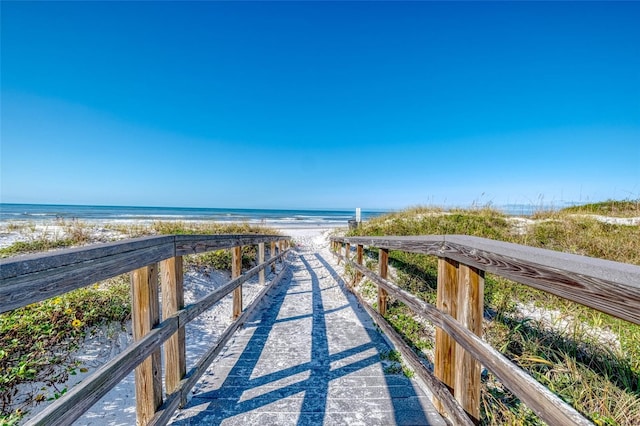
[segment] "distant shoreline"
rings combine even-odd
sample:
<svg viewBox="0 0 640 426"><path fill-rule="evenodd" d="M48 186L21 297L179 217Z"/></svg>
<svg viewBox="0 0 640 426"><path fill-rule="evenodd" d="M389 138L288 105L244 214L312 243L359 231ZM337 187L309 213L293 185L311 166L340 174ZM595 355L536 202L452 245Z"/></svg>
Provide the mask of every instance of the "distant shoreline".
<svg viewBox="0 0 640 426"><path fill-rule="evenodd" d="M215 208L165 207L71 205L0 203L0 222L17 221L43 222L53 220L77 220L91 222L107 221L120 223L166 221L200 221L230 223L244 222L275 227L303 227L314 226L333 227L346 225L348 221L355 218L355 209L261 209ZM529 216L541 211L554 211L577 203L563 203L563 206L518 204L494 205L474 205L463 207L447 207L433 206L444 210L455 209L479 209L487 207L498 210L509 216ZM385 214L393 212L393 210L362 209L362 220L366 220Z"/></svg>
<svg viewBox="0 0 640 426"><path fill-rule="evenodd" d="M349 220L355 217L355 210L351 210L257 209L192 208L160 207L99 206L79 205L52 205L30 204L14 204L2 203L0 207L0 222L17 221L42 222L60 220L77 220L85 222L148 223L159 221L189 221L231 223L246 223L276 227L327 227L346 226ZM383 211L374 211L362 210L362 219L366 220L387 213Z"/></svg>

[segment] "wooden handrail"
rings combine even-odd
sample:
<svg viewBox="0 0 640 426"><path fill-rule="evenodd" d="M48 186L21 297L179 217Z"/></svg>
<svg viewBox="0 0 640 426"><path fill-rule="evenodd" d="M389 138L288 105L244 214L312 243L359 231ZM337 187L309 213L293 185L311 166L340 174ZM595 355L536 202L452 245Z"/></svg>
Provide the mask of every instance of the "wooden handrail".
<svg viewBox="0 0 640 426"><path fill-rule="evenodd" d="M379 289L403 302L418 314L428 318L447 338L436 339L436 355L435 376L425 381L436 396L436 404L441 411L459 419L448 398L442 398L442 385L446 386L474 422L478 421L480 405L475 403L480 383L478 361L494 373L508 388L541 418L550 424L592 424L575 410L477 336L478 330L477 317L482 315L482 305L478 299L481 295L484 270L610 314L635 324L640 324L640 267L626 264L474 237L452 235L430 236L350 237L335 237L330 240L333 250L360 274L364 275L377 284ZM355 262L340 254L342 244L376 248L434 255L439 257L438 288L438 307L428 304L364 267L361 260ZM401 352L408 355L411 365L415 367L409 347L400 345ZM422 366L421 374L433 375ZM386 327L385 333L396 333ZM454 344L448 347L450 338Z"/></svg>
<svg viewBox="0 0 640 426"><path fill-rule="evenodd" d="M452 235L442 236L431 236L393 237L356 237L334 238L334 241L395 250L432 255L453 260L565 298L636 324L640 324L640 267L634 265L498 241L476 237Z"/></svg>
<svg viewBox="0 0 640 426"><path fill-rule="evenodd" d="M0 313L8 311L59 295L173 257L241 246L281 240L282 236L247 234L249 235L180 235L137 238L114 243L98 244L84 247L61 250L49 253L13 257L0 260Z"/></svg>
<svg viewBox="0 0 640 426"><path fill-rule="evenodd" d="M59 425L71 424L77 419L135 368L136 372L136 393L138 424L154 424L166 422L176 408L186 400L186 395L235 331L246 319L268 289L278 281L284 270L266 286L252 304L243 311L241 301L234 304L238 317L227 329L216 343L201 359L192 370L185 374L184 326L231 292L238 293L242 284L287 255L288 236L250 235L180 235L143 238L58 251L51 253L15 257L0 260L0 313L68 292L123 273L131 272L134 298L132 313L137 340L119 355L96 370L66 394L32 418L28 424ZM241 274L238 257L232 280L193 304L183 307L182 280L182 255L235 247L236 258L239 246L279 242L280 252L276 255L272 249L269 260L260 255L260 264ZM167 400L162 404L159 359L159 350L162 344L175 363L167 370ZM162 307L164 320L156 325L158 312L158 261L162 272L163 298L168 305Z"/></svg>

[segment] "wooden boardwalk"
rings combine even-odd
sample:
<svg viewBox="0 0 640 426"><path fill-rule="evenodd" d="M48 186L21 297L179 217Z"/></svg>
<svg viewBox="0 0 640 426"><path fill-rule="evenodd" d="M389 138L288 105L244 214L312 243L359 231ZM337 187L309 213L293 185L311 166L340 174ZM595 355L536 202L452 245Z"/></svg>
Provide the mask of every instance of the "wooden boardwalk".
<svg viewBox="0 0 640 426"><path fill-rule="evenodd" d="M334 269L334 261L328 251L300 250L291 255L291 264L284 278L268 295L246 324L227 345L193 390L191 400L184 409L177 411L171 423L175 425L367 425L445 425L444 421L433 408L430 399L416 383L401 374L385 373L382 357L390 348L367 314L347 291Z"/></svg>
<svg viewBox="0 0 640 426"><path fill-rule="evenodd" d="M130 274L133 298L132 311L135 339L124 351L89 374L83 381L30 419L33 424L69 425L80 418L135 370L135 411L138 424L250 424L444 424L423 392L404 376L386 371L381 356L390 350L383 338L391 339L406 360L435 395L454 424L472 425L480 416L481 364L547 424L591 425L590 421L482 339L485 271L600 311L634 324L640 324L640 267L633 265L468 236L452 235L331 237L331 248L335 255L378 286L378 310L384 313L386 296L391 296L436 326L434 376L377 310L364 306L385 334L381 334L342 283L325 240L312 238L310 249L289 250L290 236L243 234L226 235L171 235L146 237L0 260L0 314L29 305L126 273ZM389 249L438 256L437 305L431 305L393 283L386 277ZM232 250L232 279L200 299L184 306L184 256L223 249ZM185 327L225 297L233 294L233 322L193 365L185 365L189 348L185 339ZM285 280L278 285L279 273L249 306L243 306L241 285L254 277L264 284L264 271L286 256L292 257ZM258 246L258 264L246 271L240 270L243 246ZM378 274L363 265L363 249L379 249ZM185 398L190 401L183 411L175 412ZM269 259L264 257L269 244Z"/></svg>

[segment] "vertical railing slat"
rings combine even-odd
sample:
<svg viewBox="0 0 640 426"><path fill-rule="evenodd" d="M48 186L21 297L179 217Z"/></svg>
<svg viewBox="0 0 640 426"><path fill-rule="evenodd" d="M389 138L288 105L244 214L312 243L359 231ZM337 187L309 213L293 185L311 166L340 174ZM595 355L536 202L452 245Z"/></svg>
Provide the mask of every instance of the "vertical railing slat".
<svg viewBox="0 0 640 426"><path fill-rule="evenodd" d="M239 277L241 275L242 263L242 246L232 248L232 279ZM235 320L241 315L242 311L242 284L233 291L233 311L232 318Z"/></svg>
<svg viewBox="0 0 640 426"><path fill-rule="evenodd" d="M261 264L265 262L265 243L263 242L258 244L258 264ZM259 272L259 284L264 286L265 282L265 271L266 270L262 269Z"/></svg>
<svg viewBox="0 0 640 426"><path fill-rule="evenodd" d="M437 294L436 307L441 311L455 318L457 313L458 262L449 259L438 258ZM442 329L436 327L436 339L434 370L435 375L446 385L453 394L455 382L455 349L456 345L455 340L451 337ZM434 406L444 415L444 408L438 399L434 399Z"/></svg>
<svg viewBox="0 0 640 426"><path fill-rule="evenodd" d="M276 242L274 241L272 241L270 245L270 258L272 258L276 256ZM272 264L271 262L271 272L274 273L275 273L276 269L276 266L274 261Z"/></svg>
<svg viewBox="0 0 640 426"><path fill-rule="evenodd" d="M159 322L158 281L158 267L156 263L146 267L140 268L131 272L132 304L132 318L134 339L139 340L152 330ZM162 387L160 346L135 369L136 408L137 420L138 425L145 425L150 421L158 407L162 404Z"/></svg>
<svg viewBox="0 0 640 426"><path fill-rule="evenodd" d="M379 273L380 277L386 280L388 277L388 257L389 253L388 249L379 249ZM378 310L381 315L384 316L386 315L387 305L387 292L382 288L378 285Z"/></svg>
<svg viewBox="0 0 640 426"><path fill-rule="evenodd" d="M465 327L478 336L482 336L482 326L484 303L484 271L465 265L460 263L458 274L457 315L457 320ZM456 345L455 362L455 371L454 392L455 396L474 423L478 424L480 417L480 402L481 370L480 363L459 345Z"/></svg>
<svg viewBox="0 0 640 426"><path fill-rule="evenodd" d="M359 244L357 246L356 257L356 261L358 265L362 266L363 262L363 245ZM361 280L363 276L361 272L357 270L355 277L355 282L356 284Z"/></svg>
<svg viewBox="0 0 640 426"><path fill-rule="evenodd" d="M163 320L173 315L184 307L183 274L183 260L182 255L165 260L160 263L162 302L162 314ZM179 386L182 379L186 373L185 346L185 330L184 325L179 327L176 333L167 340L164 346L165 352L164 362L165 370L165 383L167 395L173 393Z"/></svg>

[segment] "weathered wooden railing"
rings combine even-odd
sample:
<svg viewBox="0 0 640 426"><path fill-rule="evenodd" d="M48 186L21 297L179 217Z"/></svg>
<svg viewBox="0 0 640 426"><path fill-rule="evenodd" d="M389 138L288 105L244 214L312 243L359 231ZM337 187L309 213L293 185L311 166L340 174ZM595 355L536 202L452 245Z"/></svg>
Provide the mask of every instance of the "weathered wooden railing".
<svg viewBox="0 0 640 426"><path fill-rule="evenodd" d="M455 424L472 424L478 422L480 414L480 364L484 366L542 419L551 425L592 424L587 419L481 339L484 302L483 296L485 271L556 295L612 315L635 324L640 324L640 267L632 265L473 237L448 235L444 236L378 237L358 237L332 238L332 248L339 258L343 259L356 270L356 279L366 276L378 285L378 312L362 303L385 333L390 337L412 367L431 389L436 407L451 418ZM425 302L395 285L387 279L388 250L394 250L438 256L437 298L436 307ZM428 370L384 318L387 294L393 296L436 325L436 342L433 374ZM363 250L365 246L379 249L379 275L363 266ZM357 245L355 263L351 258L352 245ZM344 244L345 255L340 255Z"/></svg>
<svg viewBox="0 0 640 426"><path fill-rule="evenodd" d="M265 282L264 269L270 265L274 273L277 259L283 260L288 248L288 237L263 235L176 235L170 236L140 238L114 243L96 245L44 254L5 259L0 261L0 313L53 297L125 273L131 273L133 330L135 342L119 355L99 368L66 394L32 418L30 424L70 425L135 368L137 423L142 424L165 424L177 407L185 403L187 394L269 288L265 287L252 304L242 311L242 284L258 273L260 284ZM193 304L184 307L183 286L183 255L201 253L220 249L232 249L232 280ZM185 325L233 291L233 316L235 320L190 371L186 371L185 350ZM241 246L258 244L258 265L241 274ZM162 373L160 350L164 345L165 392L167 396L163 402ZM265 243L270 243L270 259L265 261ZM162 294L162 322L158 294L159 280Z"/></svg>

